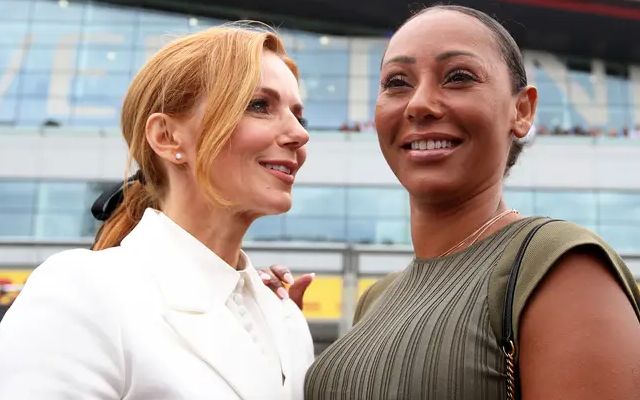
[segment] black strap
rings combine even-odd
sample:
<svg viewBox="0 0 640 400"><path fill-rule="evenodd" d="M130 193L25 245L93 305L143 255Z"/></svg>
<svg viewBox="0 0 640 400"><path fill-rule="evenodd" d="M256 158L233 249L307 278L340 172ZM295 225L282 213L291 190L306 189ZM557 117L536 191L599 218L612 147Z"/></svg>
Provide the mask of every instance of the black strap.
<svg viewBox="0 0 640 400"><path fill-rule="evenodd" d="M512 309L519 270L527 248L534 236L542 227L551 222L560 221L556 219L550 219L540 224L530 231L525 238L515 258L511 268L506 290L503 308L503 317L502 321L503 325L502 334L502 346L508 345L509 341L513 341Z"/></svg>
<svg viewBox="0 0 640 400"><path fill-rule="evenodd" d="M506 290L503 307L502 330L502 336L501 347L505 355L506 368L507 374L507 385L506 387L508 399L514 399L519 398L517 376L517 364L515 360L516 350L513 329L513 304L517 279L522 261L527 248L534 236L542 227L551 222L560 221L556 219L550 219L538 225L528 233L517 253L511 268Z"/></svg>

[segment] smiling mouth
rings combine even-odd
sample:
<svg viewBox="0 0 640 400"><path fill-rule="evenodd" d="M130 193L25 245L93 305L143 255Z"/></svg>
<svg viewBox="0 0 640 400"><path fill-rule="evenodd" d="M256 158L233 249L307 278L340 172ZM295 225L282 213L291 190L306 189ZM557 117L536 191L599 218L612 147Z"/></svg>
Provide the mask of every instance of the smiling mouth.
<svg viewBox="0 0 640 400"><path fill-rule="evenodd" d="M288 175L291 175L291 169L283 165L264 163L262 164L261 164L264 168L281 172Z"/></svg>
<svg viewBox="0 0 640 400"><path fill-rule="evenodd" d="M401 148L408 150L429 151L445 149L450 149L454 148L460 144L460 141L452 140L441 140L425 139L423 140L416 140L405 144Z"/></svg>

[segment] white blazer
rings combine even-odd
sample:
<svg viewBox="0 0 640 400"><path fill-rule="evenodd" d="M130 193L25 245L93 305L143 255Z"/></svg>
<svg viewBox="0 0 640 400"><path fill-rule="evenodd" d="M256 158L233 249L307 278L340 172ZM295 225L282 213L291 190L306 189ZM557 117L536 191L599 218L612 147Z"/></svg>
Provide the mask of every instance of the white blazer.
<svg viewBox="0 0 640 400"><path fill-rule="evenodd" d="M210 263L203 265L202 252L197 256L185 251L181 243L187 237L175 238L155 210L147 210L142 220L118 247L101 251L71 250L52 256L32 273L25 287L0 324L0 399L30 400L117 399L171 400L184 399L302 399L305 372L313 360L313 344L307 324L301 312L291 300L280 300L264 286L250 263L246 264L260 309L270 330L282 365L282 372L273 373L257 345L225 304L240 275L211 252Z"/></svg>

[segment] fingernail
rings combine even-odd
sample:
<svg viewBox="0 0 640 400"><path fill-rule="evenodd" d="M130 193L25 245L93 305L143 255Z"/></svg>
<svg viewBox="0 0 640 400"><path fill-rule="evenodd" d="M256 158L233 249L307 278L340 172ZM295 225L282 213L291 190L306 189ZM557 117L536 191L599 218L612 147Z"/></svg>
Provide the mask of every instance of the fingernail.
<svg viewBox="0 0 640 400"><path fill-rule="evenodd" d="M266 281L271 279L271 278L268 274L260 272L260 274L259 274L261 279Z"/></svg>
<svg viewBox="0 0 640 400"><path fill-rule="evenodd" d="M316 276L316 273L312 273L308 274L310 275L313 280Z"/></svg>
<svg viewBox="0 0 640 400"><path fill-rule="evenodd" d="M277 295L282 299L288 299L289 297L288 293L284 288L280 287L276 290Z"/></svg>
<svg viewBox="0 0 640 400"><path fill-rule="evenodd" d="M289 284L293 284L294 283L294 279L291 273L288 272L284 274L284 278L285 282Z"/></svg>

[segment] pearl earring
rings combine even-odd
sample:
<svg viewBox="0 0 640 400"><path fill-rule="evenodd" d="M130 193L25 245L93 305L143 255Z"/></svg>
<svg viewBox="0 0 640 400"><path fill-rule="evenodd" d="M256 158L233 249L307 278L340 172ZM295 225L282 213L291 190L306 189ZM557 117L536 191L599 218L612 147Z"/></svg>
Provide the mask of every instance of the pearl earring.
<svg viewBox="0 0 640 400"><path fill-rule="evenodd" d="M178 153L175 154L176 161L177 160L181 160L182 158L182 154L178 152Z"/></svg>

